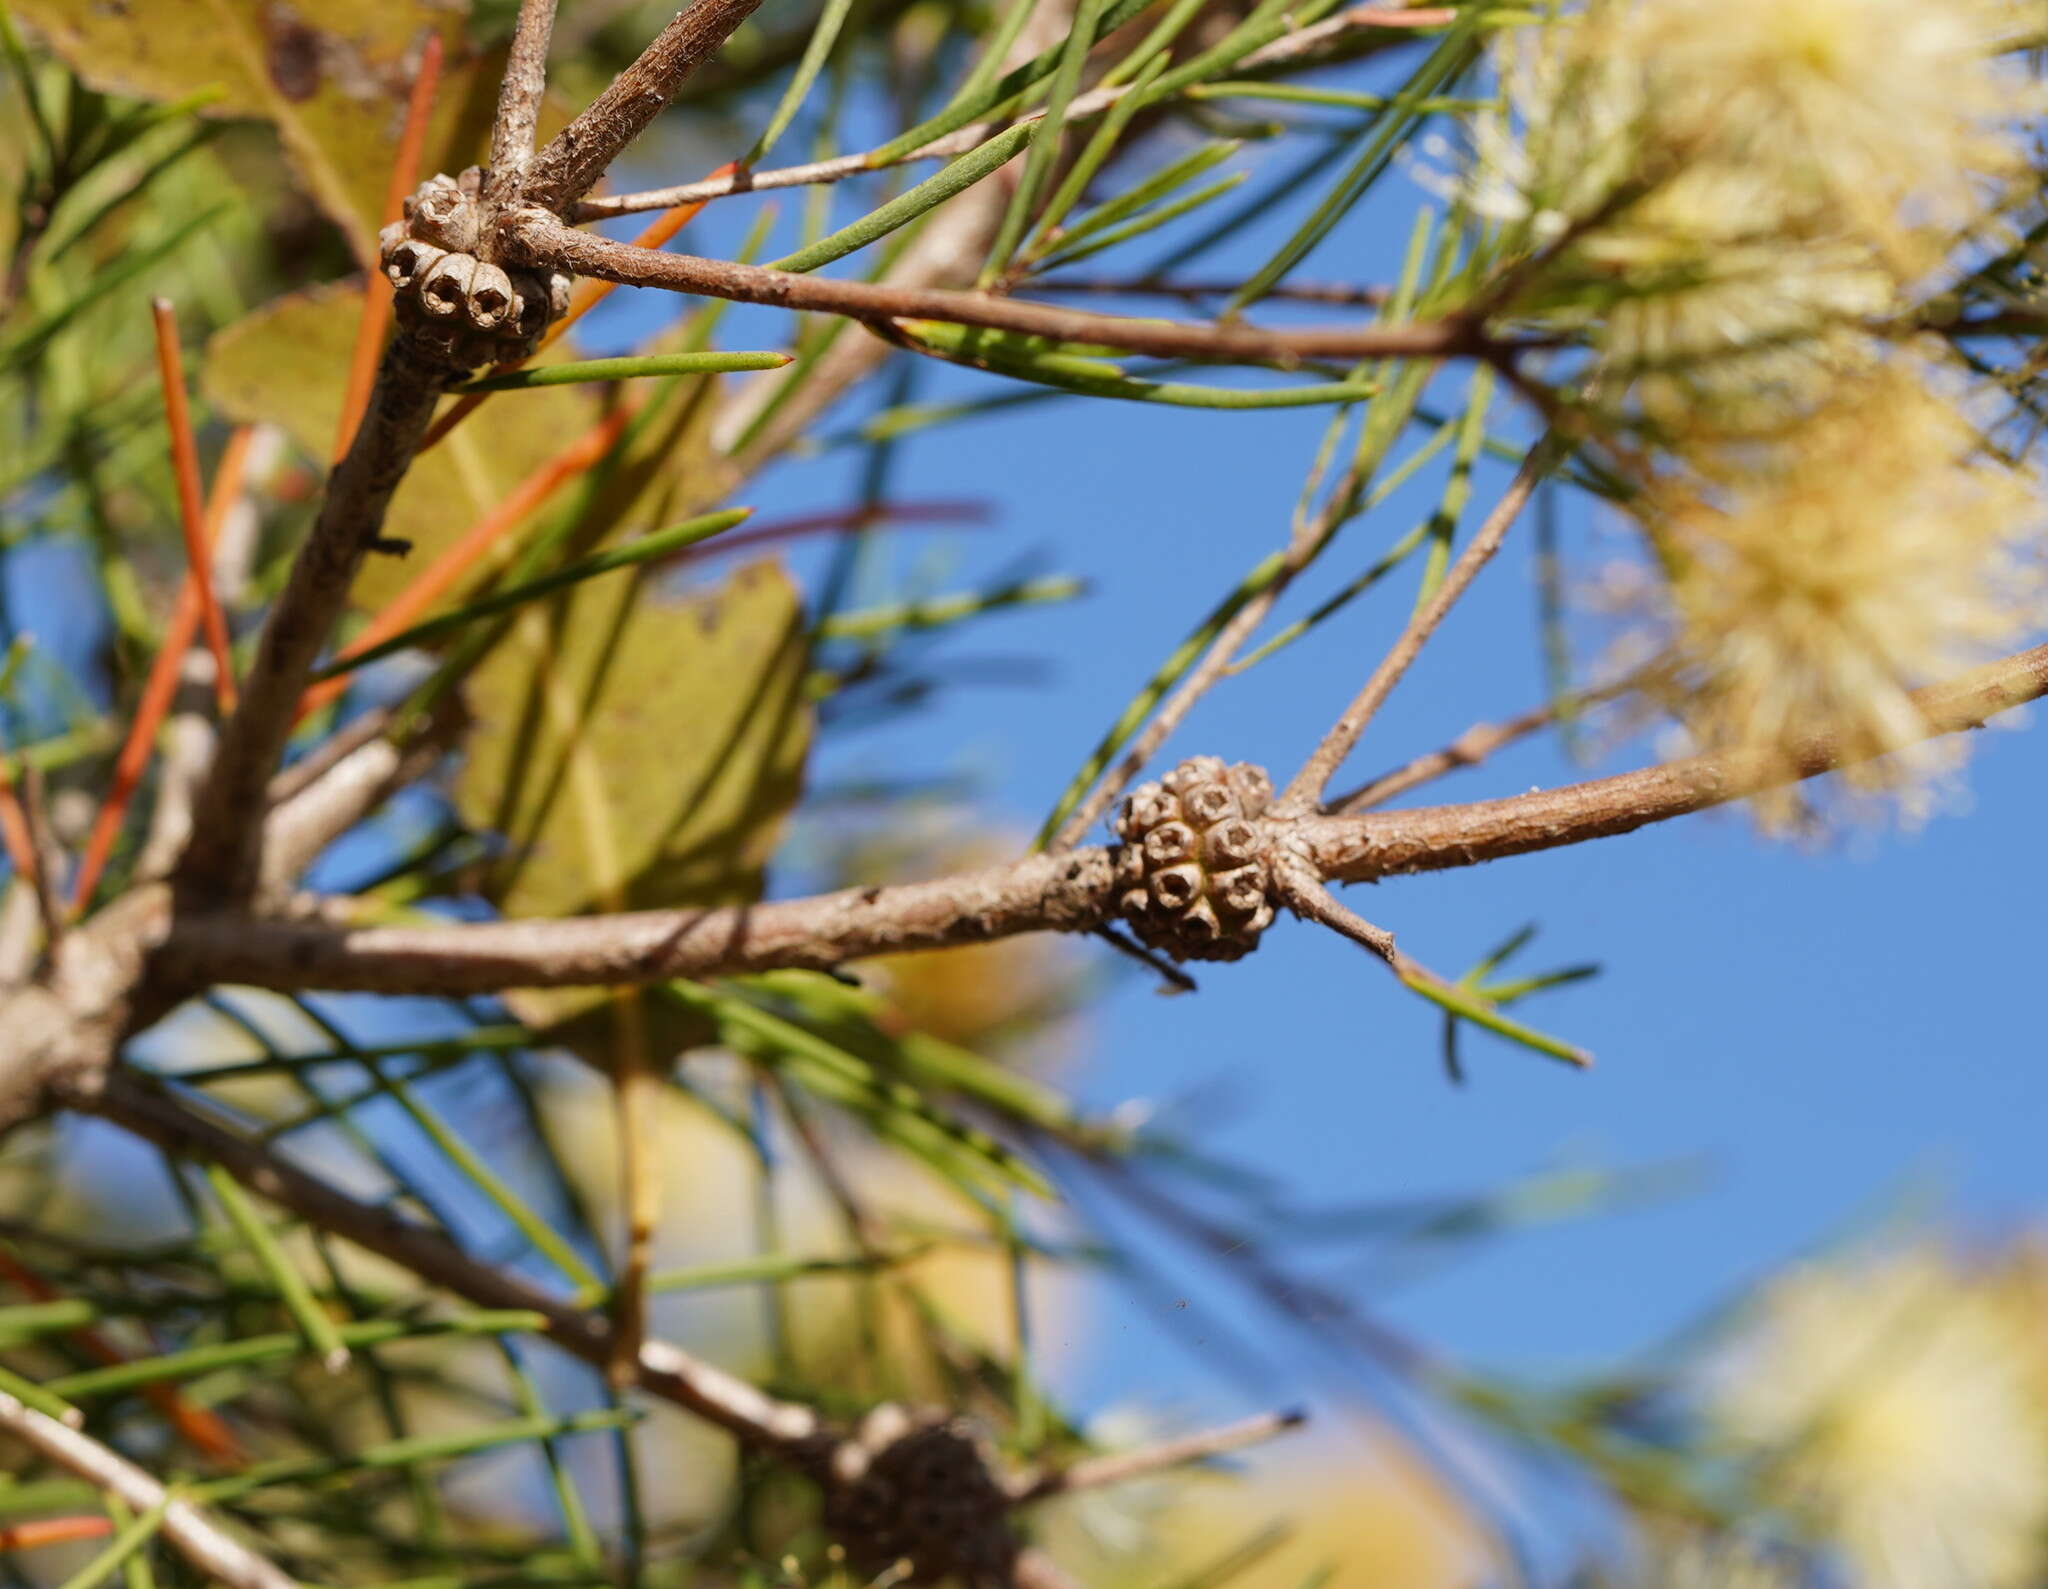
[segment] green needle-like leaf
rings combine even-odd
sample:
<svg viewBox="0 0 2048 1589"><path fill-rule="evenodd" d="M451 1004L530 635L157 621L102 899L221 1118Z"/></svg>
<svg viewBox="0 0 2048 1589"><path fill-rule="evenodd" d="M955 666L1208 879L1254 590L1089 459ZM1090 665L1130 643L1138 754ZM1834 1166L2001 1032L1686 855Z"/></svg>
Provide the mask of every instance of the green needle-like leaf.
<svg viewBox="0 0 2048 1589"><path fill-rule="evenodd" d="M948 164L932 176L866 216L771 264L771 268L797 273L808 272L854 252L912 222L990 175L1017 154L1031 137L1032 124L1024 124L1002 131Z"/></svg>
<svg viewBox="0 0 2048 1589"><path fill-rule="evenodd" d="M1052 351L1038 339L932 321L906 320L898 324L922 351L991 372L1096 397L1219 410L1254 410L1355 402L1371 396L1378 388L1356 381L1275 388L1230 388L1145 380L1124 374L1120 365L1068 352Z"/></svg>
<svg viewBox="0 0 2048 1589"><path fill-rule="evenodd" d="M581 560L542 578L526 581L471 602L450 613L424 621L361 652L334 660L314 674L316 680L342 675L396 652L432 643L482 619L502 614L594 577L664 558L744 522L753 512L752 508L738 508L705 515Z"/></svg>
<svg viewBox="0 0 2048 1589"><path fill-rule="evenodd" d="M826 0L790 82L763 132L738 163L743 169L757 165L775 145L800 110L839 37L853 4L853 0ZM1031 0L1019 0L1020 4L1028 6Z"/></svg>
<svg viewBox="0 0 2048 1589"><path fill-rule="evenodd" d="M782 368L793 361L790 355L777 352L728 352L702 351L627 356L545 365L479 378L450 389L457 395L524 390L566 385L666 376L744 372Z"/></svg>
<svg viewBox="0 0 2048 1589"><path fill-rule="evenodd" d="M111 1541L84 1566L63 1581L58 1589L95 1589L150 1543L161 1529L165 1515L179 1497L175 1490L167 1490L155 1505L120 1529Z"/></svg>
<svg viewBox="0 0 2048 1589"><path fill-rule="evenodd" d="M338 1372L348 1364L350 1355L337 1326L312 1293L302 1273L285 1252L241 1185L222 1166L206 1165L205 1177L227 1216L270 1279L283 1306L297 1322L305 1340L330 1372Z"/></svg>
<svg viewBox="0 0 2048 1589"><path fill-rule="evenodd" d="M984 592L971 592L828 616L814 631L819 637L834 639L873 639L893 633L942 627L982 614L1014 607L1067 601L1084 594L1088 586L1079 579L1061 576L1018 582Z"/></svg>
<svg viewBox="0 0 2048 1589"><path fill-rule="evenodd" d="M1050 87L1046 110L1031 129L1030 145L1023 170L1013 190L979 278L979 285L986 288L1001 279L1030 219L1040 188L1059 156L1068 106L1079 84L1105 0L1080 0Z"/></svg>

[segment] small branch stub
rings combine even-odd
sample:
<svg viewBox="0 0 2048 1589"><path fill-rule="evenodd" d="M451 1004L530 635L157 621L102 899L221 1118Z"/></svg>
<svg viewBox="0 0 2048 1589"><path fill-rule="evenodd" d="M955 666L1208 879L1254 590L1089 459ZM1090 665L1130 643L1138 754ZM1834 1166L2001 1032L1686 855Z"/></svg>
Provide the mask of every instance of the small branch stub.
<svg viewBox="0 0 2048 1589"><path fill-rule="evenodd" d="M1138 786L1123 802L1114 825L1123 844L1117 854L1118 912L1141 942L1178 960L1233 961L1250 952L1274 917L1270 831L1262 817L1271 798L1271 782L1263 769L1247 763L1228 765L1214 756L1198 756L1185 761L1159 781Z"/></svg>
<svg viewBox="0 0 2048 1589"><path fill-rule="evenodd" d="M564 272L506 268L496 262L488 208L483 198L485 172L472 166L456 178L435 174L404 202L404 219L383 229L379 237L382 268L394 290L397 319L406 338L430 360L463 374L486 364L517 361L532 353L551 323L568 309L571 280Z"/></svg>
<svg viewBox="0 0 2048 1589"><path fill-rule="evenodd" d="M1014 1581L1020 1545L1007 1520L1013 1502L1011 1492L997 1473L993 1449L969 1420L939 1412L915 1413L891 1403L871 1410L852 1435L832 1447L823 1474L825 1526L856 1572L868 1578L886 1574L904 1583L923 1584L951 1578L975 1589L1006 1589Z"/></svg>

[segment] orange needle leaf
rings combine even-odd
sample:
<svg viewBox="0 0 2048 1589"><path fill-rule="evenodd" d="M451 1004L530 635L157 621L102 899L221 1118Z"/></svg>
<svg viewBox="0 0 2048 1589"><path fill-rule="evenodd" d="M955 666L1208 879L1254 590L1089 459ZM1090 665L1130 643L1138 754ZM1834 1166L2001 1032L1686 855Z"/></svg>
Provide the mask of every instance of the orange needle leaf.
<svg viewBox="0 0 2048 1589"><path fill-rule="evenodd" d="M372 270L368 277L331 461L338 462L347 451L367 407L391 311L392 291L380 272ZM443 48L439 35L430 35L423 49L419 71L412 86L407 112L390 176L382 219L387 224L401 219L405 197L416 187L425 137L442 64Z"/></svg>
<svg viewBox="0 0 2048 1589"><path fill-rule="evenodd" d="M438 599L457 584L504 537L567 482L602 460L617 442L632 414L631 406L621 404L561 452L535 469L414 579L338 654L343 658L355 655L411 626ZM348 686L346 678L338 677L310 687L300 701L300 718L335 699Z"/></svg>
<svg viewBox="0 0 2048 1589"><path fill-rule="evenodd" d="M136 714L116 760L112 781L89 834L73 888L72 909L82 910L96 887L175 694L183 662L213 591L208 572L212 544L231 504L239 497L253 431L245 426L232 434L223 452L201 527L200 548L188 571L136 709Z"/></svg>
<svg viewBox="0 0 2048 1589"><path fill-rule="evenodd" d="M235 686L225 622L212 588L197 451L187 401L173 307L166 298L152 300L157 354L179 499L180 519L188 560L188 588L196 588L200 620L216 665L216 692L223 715L234 708Z"/></svg>

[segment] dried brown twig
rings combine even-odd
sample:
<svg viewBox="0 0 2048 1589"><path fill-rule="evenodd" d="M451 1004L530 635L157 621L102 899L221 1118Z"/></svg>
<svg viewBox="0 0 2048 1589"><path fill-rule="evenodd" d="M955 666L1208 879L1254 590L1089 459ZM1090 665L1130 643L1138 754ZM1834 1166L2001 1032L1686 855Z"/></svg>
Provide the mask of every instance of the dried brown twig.
<svg viewBox="0 0 2048 1589"><path fill-rule="evenodd" d="M1463 357L1502 359L1513 351L1463 316L1379 326L1274 329L1121 318L953 289L908 287L806 275L732 262L644 249L576 231L543 211L531 210L508 216L504 238L514 257L526 265L696 295L839 315L872 324L905 319L923 319L1043 336L1057 341L1097 344L1150 356L1289 365L1316 359Z"/></svg>

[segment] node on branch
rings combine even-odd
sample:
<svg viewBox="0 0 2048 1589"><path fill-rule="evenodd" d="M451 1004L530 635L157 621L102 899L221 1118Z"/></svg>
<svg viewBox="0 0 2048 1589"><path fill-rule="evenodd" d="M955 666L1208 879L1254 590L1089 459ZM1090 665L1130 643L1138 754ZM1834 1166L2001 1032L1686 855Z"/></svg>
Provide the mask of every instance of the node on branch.
<svg viewBox="0 0 2048 1589"><path fill-rule="evenodd" d="M551 323L568 309L571 280L565 272L508 269L496 262L489 215L483 194L486 172L471 166L456 179L436 173L405 201L403 219L383 229L379 236L381 265L394 290L397 319L407 340L433 361L464 373L487 364L514 362L532 353Z"/></svg>

